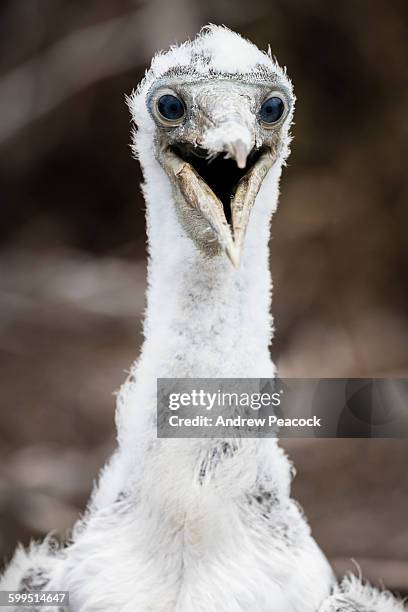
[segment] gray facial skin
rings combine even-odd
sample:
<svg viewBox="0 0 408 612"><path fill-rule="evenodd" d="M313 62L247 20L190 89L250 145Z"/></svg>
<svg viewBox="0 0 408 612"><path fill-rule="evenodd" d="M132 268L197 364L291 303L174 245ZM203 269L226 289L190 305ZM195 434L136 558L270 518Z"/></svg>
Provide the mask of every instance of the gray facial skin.
<svg viewBox="0 0 408 612"><path fill-rule="evenodd" d="M286 87L275 79L252 82L223 77L217 77L204 81L191 81L179 76L161 80L154 85L148 95L148 107L157 127L154 144L156 157L171 181L178 217L186 232L200 250L208 256L215 256L225 252L234 266L238 266L249 218L256 196L267 173L278 157L284 144L293 110L293 97ZM184 115L177 120L171 121L162 116L158 108L160 98L165 94L176 96L184 105ZM260 112L263 103L272 96L280 98L285 106L282 116L272 124L263 121Z"/></svg>

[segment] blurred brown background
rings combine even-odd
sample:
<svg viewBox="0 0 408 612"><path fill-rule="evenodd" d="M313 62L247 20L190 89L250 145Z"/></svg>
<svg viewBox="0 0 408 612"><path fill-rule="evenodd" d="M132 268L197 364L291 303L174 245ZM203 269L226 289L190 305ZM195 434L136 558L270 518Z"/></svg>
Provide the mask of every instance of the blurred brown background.
<svg viewBox="0 0 408 612"><path fill-rule="evenodd" d="M114 390L119 387L140 346L145 283L145 244L143 203L139 189L140 169L130 154L130 121L123 97L138 83L154 51L194 34L205 22L225 23L265 48L268 42L293 79L298 99L292 158L284 174L279 212L274 217L271 256L275 287L273 306L277 329L273 352L283 376L408 376L407 330L407 137L407 0L250 0L155 0L147 1L115 0L3 0L0 6L0 169L1 191L0 270L0 558L9 558L17 540L26 542L53 529L62 535L85 506L91 483L114 444ZM299 441L285 443L300 472L294 483L295 495L304 506L317 539L339 572L352 568L351 556L376 583L408 592L408 444L405 440Z"/></svg>

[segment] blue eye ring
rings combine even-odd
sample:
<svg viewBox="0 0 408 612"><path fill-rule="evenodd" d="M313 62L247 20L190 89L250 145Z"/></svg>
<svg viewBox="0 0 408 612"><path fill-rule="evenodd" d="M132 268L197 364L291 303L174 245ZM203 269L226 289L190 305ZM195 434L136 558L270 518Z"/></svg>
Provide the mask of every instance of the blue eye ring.
<svg viewBox="0 0 408 612"><path fill-rule="evenodd" d="M273 92L265 99L261 106L259 113L261 124L267 129L271 129L278 123L279 123L286 114L287 106L283 97L279 92Z"/></svg>
<svg viewBox="0 0 408 612"><path fill-rule="evenodd" d="M185 105L183 101L173 90L167 89L163 89L155 96L154 107L154 113L158 121L163 125L167 127L175 127L183 123L186 113Z"/></svg>

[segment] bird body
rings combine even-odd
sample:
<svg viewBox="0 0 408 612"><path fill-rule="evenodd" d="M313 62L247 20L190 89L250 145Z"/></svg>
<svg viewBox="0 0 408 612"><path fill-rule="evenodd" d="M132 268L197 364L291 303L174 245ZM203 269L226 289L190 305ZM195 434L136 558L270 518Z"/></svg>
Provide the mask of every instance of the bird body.
<svg viewBox="0 0 408 612"><path fill-rule="evenodd" d="M370 602L373 611L402 610L398 601L387 599L386 607L376 607L374 592L352 582L336 592L332 570L313 538L300 508L290 497L291 464L275 439L169 439L156 437L156 378L275 377L275 368L268 353L273 329L270 312L271 286L268 245L271 216L277 205L281 170L289 150L289 132L294 100L290 80L271 57L226 28L208 27L194 40L157 56L140 87L128 101L138 129L134 138L134 151L143 167L149 249L147 306L142 353L119 394L117 412L118 448L100 477L85 515L76 525L70 545L61 550L49 551L46 543L27 552L19 551L0 582L2 589L19 589L28 578L41 580L47 589L69 590L72 612L301 612L366 610L365 601ZM353 588L361 597L357 607L343 608L347 597L353 598Z"/></svg>

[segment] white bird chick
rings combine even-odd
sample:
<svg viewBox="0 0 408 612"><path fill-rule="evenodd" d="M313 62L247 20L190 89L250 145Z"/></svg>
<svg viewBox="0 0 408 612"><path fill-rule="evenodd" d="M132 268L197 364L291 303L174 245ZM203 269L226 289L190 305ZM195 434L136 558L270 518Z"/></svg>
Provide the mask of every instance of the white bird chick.
<svg viewBox="0 0 408 612"><path fill-rule="evenodd" d="M142 353L118 397L118 450L102 473L85 517L77 523L71 544L54 552L45 544L17 553L1 580L0 589L46 588L69 591L71 612L350 612L395 612L404 608L398 601L349 579L337 588L329 564L311 536L309 528L297 504L290 497L291 465L275 440L158 439L156 429L156 382L158 377L273 377L275 370L268 351L273 329L270 311L271 284L268 246L270 218L277 205L280 170L289 151L289 129L295 103L290 81L271 57L226 28L209 26L196 39L155 57L144 81L128 101L138 129L134 136L134 152L139 158L144 172L149 252L147 306Z"/></svg>

